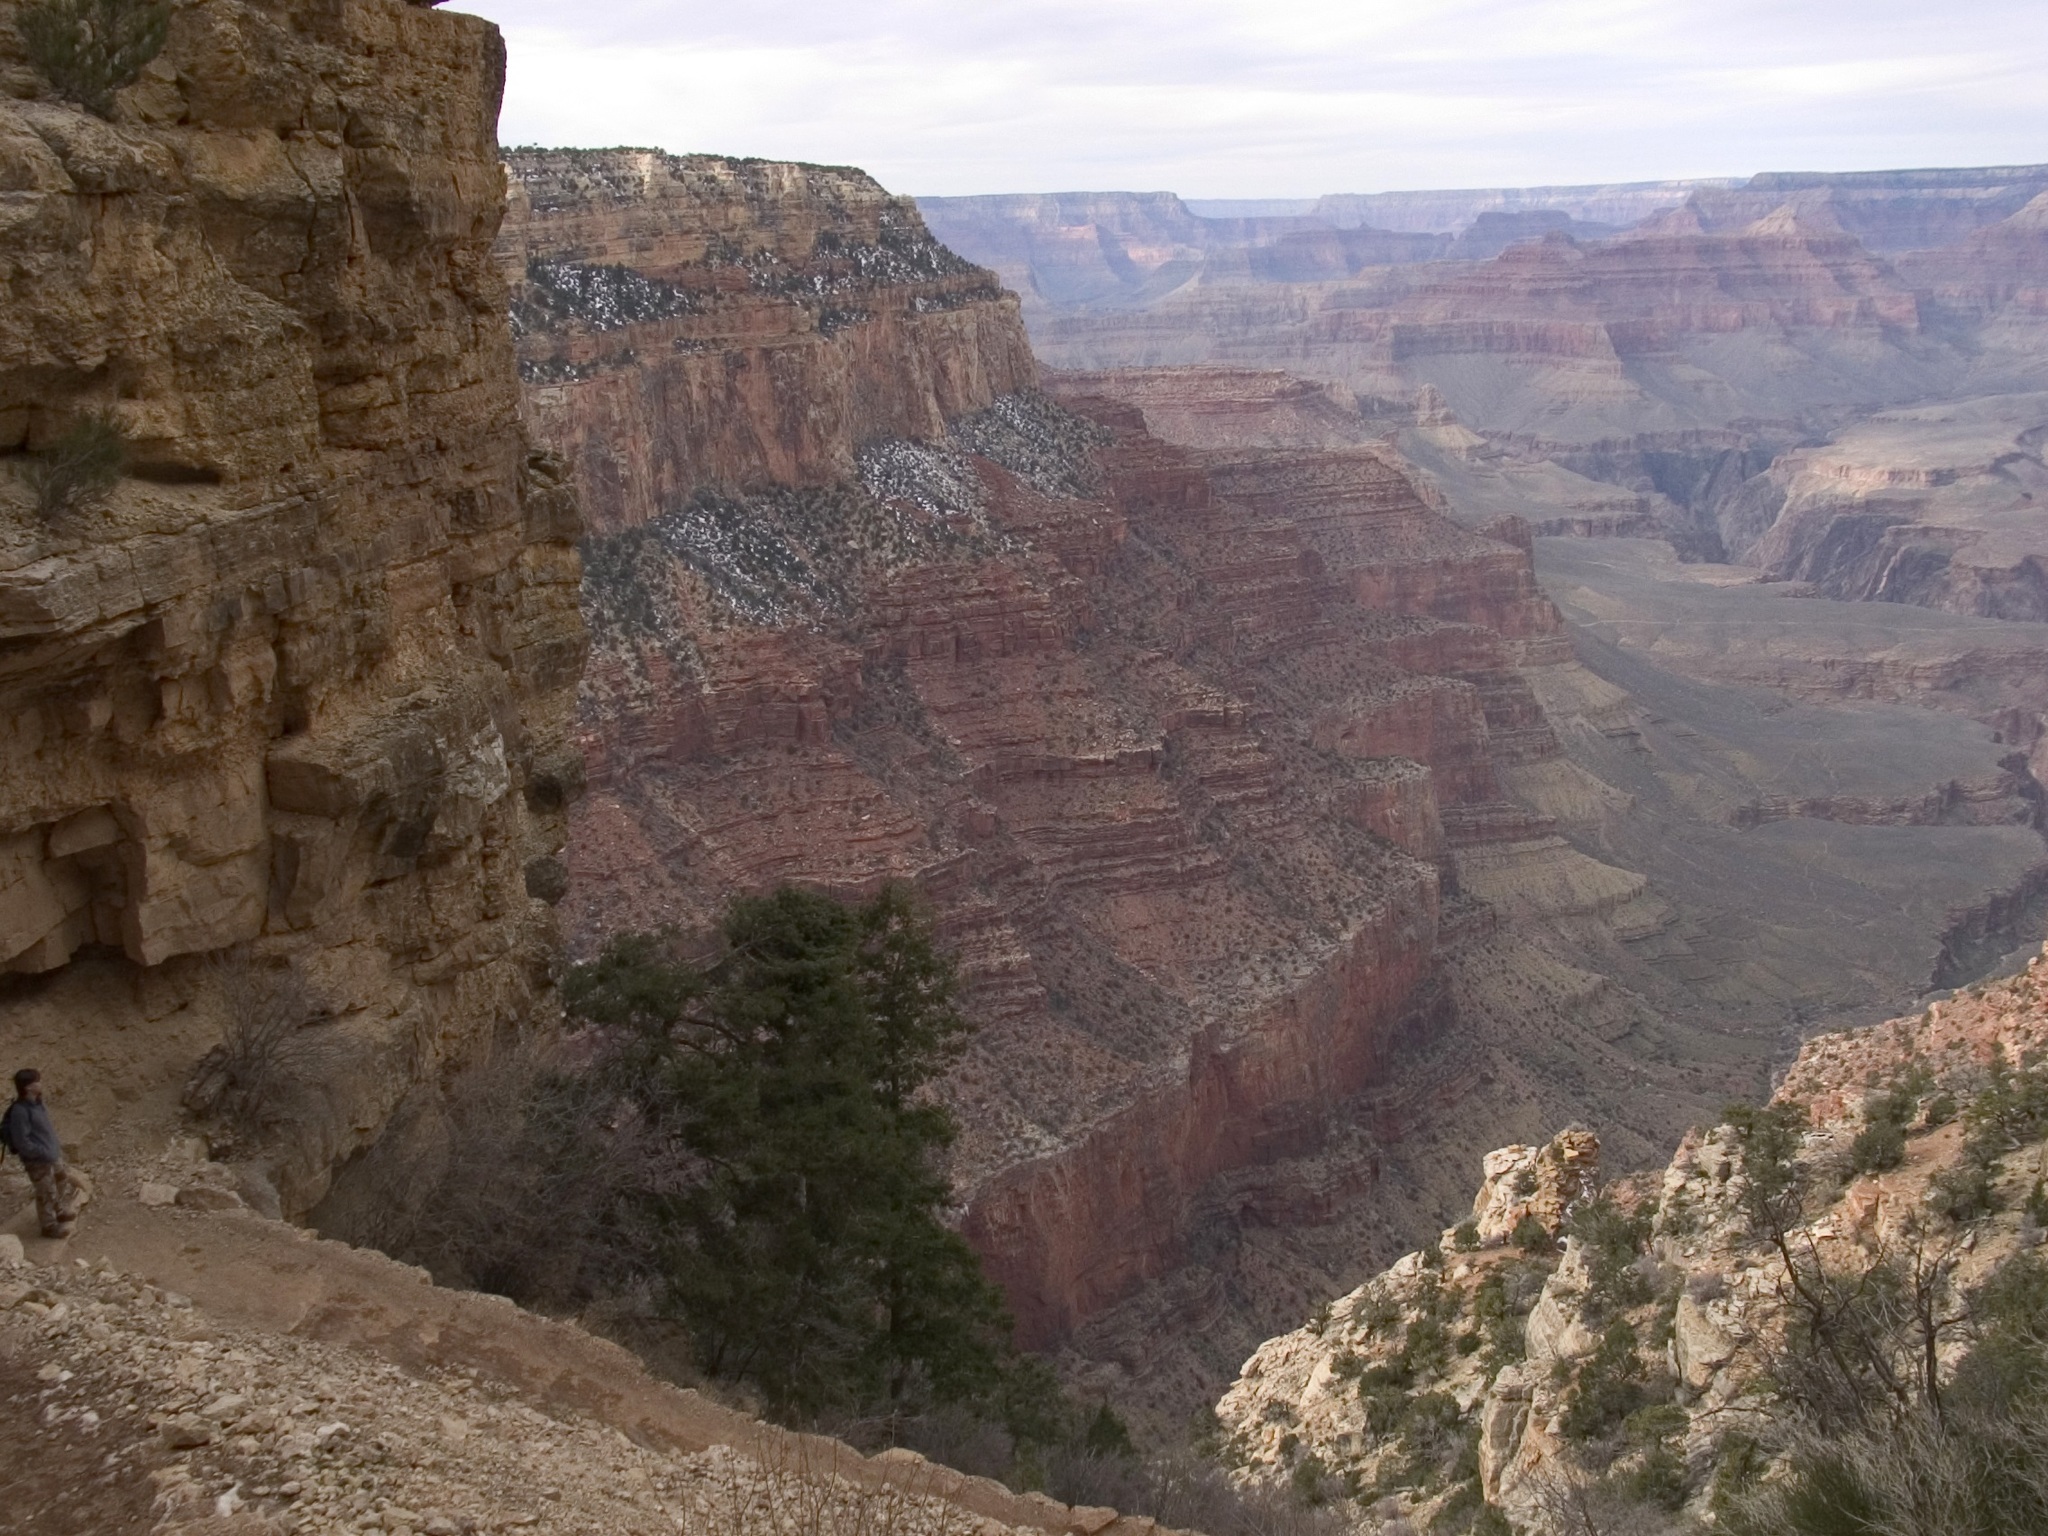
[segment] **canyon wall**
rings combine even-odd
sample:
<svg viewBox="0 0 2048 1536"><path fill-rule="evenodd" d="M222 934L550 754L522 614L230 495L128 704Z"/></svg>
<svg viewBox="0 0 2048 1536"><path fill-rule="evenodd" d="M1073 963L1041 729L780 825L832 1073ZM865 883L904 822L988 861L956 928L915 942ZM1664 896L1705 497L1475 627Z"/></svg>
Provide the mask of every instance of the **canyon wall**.
<svg viewBox="0 0 2048 1536"><path fill-rule="evenodd" d="M268 1171L292 1211L319 1197L333 1162L371 1137L412 1081L548 1005L566 805L582 776L569 726L586 639L577 613L579 513L565 469L523 430L505 289L489 256L505 200L494 135L504 48L488 23L384 0L315 5L209 0L173 10L167 46L104 120L52 96L26 62L10 19L0 25L0 275L0 454L24 471L95 415L113 423L128 445L128 471L103 501L40 510L23 475L0 476L0 713L8 741L0 820L0 1033L8 1060L42 1063L74 1146L104 1144L183 1077L224 1025L218 975L199 958L239 952L259 976L301 978L324 1062L321 1097L288 1126Z"/></svg>
<svg viewBox="0 0 2048 1536"><path fill-rule="evenodd" d="M731 893L792 879L851 894L903 877L923 890L961 963L977 1039L944 1088L963 1125L953 1167L965 1225L1034 1345L1073 1339L1186 1364L1201 1335L1166 1346L1119 1309L1158 1303L1215 1323L1202 1381L1282 1298L1226 1279L1245 1231L1359 1219L1375 1202L1371 1124L1388 1134L1477 1080L1457 966L1520 976L1514 943L1459 887L1455 850L1549 835L1501 792L1500 767L1558 753L1517 665L1562 656L1558 615L1534 587L1525 544L1458 528L1366 443L1304 453L1204 454L1162 443L1134 410L1072 381L1040 394L1012 298L932 242L911 209L852 172L618 152L514 154L515 201L499 260L527 276L515 295L530 413L572 448L602 530L587 543L585 603L594 643L579 714L591 790L574 814L565 920L584 951L618 928L708 923ZM1598 980L1548 963L1559 993L1530 999L1523 1016L1570 1039L1613 1010L1570 1011ZM606 503L613 457L662 466ZM728 388L762 372L776 388Z"/></svg>
<svg viewBox="0 0 2048 1536"><path fill-rule="evenodd" d="M1180 1412L1234 1363L1236 1343L1322 1282L1358 1268L1446 1198L1444 1153L1473 1128L1600 1113L1619 1162L1661 1157L1667 1125L1753 1083L1798 1017L1871 1017L1947 967L1944 936L1984 948L2039 888L2034 781L1988 726L1930 746L1915 714L1810 713L1773 727L1770 705L1645 682L1646 705L1587 670L1531 563L1539 528L1719 529L1656 485L1616 486L1650 464L1675 488L1704 461L1737 488L1769 467L1740 389L1675 387L1707 357L1751 394L1766 376L1823 395L1876 359L1936 352L1909 287L1806 201L1739 220L1693 209L1607 245L1558 226L1493 258L1431 262L1317 288L1280 270L1368 260L1372 233L1248 219L1227 249L1172 199L1039 199L998 261L1096 295L1048 321L933 239L913 208L852 171L635 152L520 152L498 265L511 277L529 419L569 447L593 522L584 605L595 643L578 713L591 792L575 813L564 918L581 950L622 928L707 924L731 893L794 879L851 895L901 877L923 890L962 966L977 1041L948 1081L963 1226L1010 1297L1027 1343L1068 1348L1072 1371L1108 1393ZM1022 336L1026 313L1044 336L1166 336L1166 346L1260 355L1282 319L1320 340L1279 346L1312 380L1241 366L1038 375ZM1856 921L1832 937L1813 911L1814 825L1838 829L1825 880ZM1070 223L1125 227L1129 270L1104 289ZM1922 868L1911 900L1883 913L1853 894L1905 862ZM1187 300L1130 297L1198 256L1211 277ZM1466 237L1414 236L1408 254Z"/></svg>

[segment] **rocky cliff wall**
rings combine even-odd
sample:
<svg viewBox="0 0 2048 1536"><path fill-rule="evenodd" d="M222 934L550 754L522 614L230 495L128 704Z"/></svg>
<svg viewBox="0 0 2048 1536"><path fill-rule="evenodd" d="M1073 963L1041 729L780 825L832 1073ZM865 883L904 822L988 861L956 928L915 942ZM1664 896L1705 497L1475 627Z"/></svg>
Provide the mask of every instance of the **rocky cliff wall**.
<svg viewBox="0 0 2048 1536"><path fill-rule="evenodd" d="M315 5L208 0L173 10L167 47L104 121L49 95L0 21L0 283L0 453L22 470L84 418L103 412L129 443L129 470L103 502L43 516L20 476L0 477L0 703L8 741L0 820L0 1028L8 1058L41 1057L86 1146L137 1087L132 1061L154 1031L204 1042L223 1022L201 958L242 946L260 972L302 977L328 1051L322 1104L297 1118L272 1170L293 1210L318 1197L332 1162L371 1135L412 1080L546 1003L566 804L581 776L568 726L586 641L577 612L579 514L564 472L523 430L504 287L489 257L505 198L494 138L503 44L485 22L384 0Z"/></svg>

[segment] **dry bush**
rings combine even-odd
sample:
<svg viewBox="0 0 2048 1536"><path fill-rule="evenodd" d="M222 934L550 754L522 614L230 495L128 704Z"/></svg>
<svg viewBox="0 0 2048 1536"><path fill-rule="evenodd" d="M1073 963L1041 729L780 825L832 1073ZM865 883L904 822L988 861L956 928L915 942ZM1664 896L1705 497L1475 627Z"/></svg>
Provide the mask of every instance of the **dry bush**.
<svg viewBox="0 0 2048 1536"><path fill-rule="evenodd" d="M706 1498L707 1533L774 1532L781 1536L932 1536L961 1521L957 1513L942 1505L932 1488L936 1477L930 1470L898 1465L886 1482L857 1453L835 1441L793 1435L773 1437L747 1454L729 1447L714 1448Z"/></svg>
<svg viewBox="0 0 2048 1536"><path fill-rule="evenodd" d="M1552 1536L1683 1536L1701 1531L1698 1521L1632 1497L1612 1483L1568 1466L1559 1466L1535 1484L1533 1492L1538 1519L1536 1528Z"/></svg>
<svg viewBox="0 0 2048 1536"><path fill-rule="evenodd" d="M70 513L103 503L126 469L128 458L127 438L110 415L94 413L82 417L47 449L33 456L21 474L34 497L38 515L46 521L54 521Z"/></svg>
<svg viewBox="0 0 2048 1536"><path fill-rule="evenodd" d="M639 1216L647 1197L682 1186L687 1161L627 1108L604 1096L600 1076L566 1061L561 1046L512 1040L452 1076L439 1096L413 1108L337 1180L336 1194L319 1214L323 1231L425 1267L444 1283L490 1291L546 1311L587 1313L589 1322L647 1355L659 1353L670 1327L656 1319L650 1277L659 1272L654 1233ZM686 1372L679 1357L654 1362L670 1374Z"/></svg>
<svg viewBox="0 0 2048 1536"><path fill-rule="evenodd" d="M2031 1403L2004 1417L1973 1416L1965 1426L1945 1426L1928 1412L1879 1429L1824 1435L1805 1429L1788 1436L1786 1451L1799 1476L1770 1482L1737 1501L1721 1525L1739 1536L1981 1536L1988 1532L2039 1532L2048 1518L2048 1409Z"/></svg>
<svg viewBox="0 0 2048 1536"><path fill-rule="evenodd" d="M105 119L112 114L115 92L132 83L162 49L167 39L170 5L162 0L37 0L20 8L17 24L31 63L59 94Z"/></svg>
<svg viewBox="0 0 2048 1536"><path fill-rule="evenodd" d="M221 1118L238 1136L258 1140L303 1108L337 1062L341 1049L335 1036L321 1025L328 1013L296 966L262 966L244 949L235 949L209 962L208 970L224 1017L223 1039L202 1058L184 1093L185 1106L198 1115Z"/></svg>
<svg viewBox="0 0 2048 1536"><path fill-rule="evenodd" d="M1331 1509L1303 1507L1279 1488L1236 1485L1221 1467L1189 1451L1168 1452L1142 1459L1061 1449L1047 1457L1046 1492L1066 1503L1114 1507L1124 1514L1150 1516L1164 1526L1216 1536L1341 1536L1350 1526Z"/></svg>

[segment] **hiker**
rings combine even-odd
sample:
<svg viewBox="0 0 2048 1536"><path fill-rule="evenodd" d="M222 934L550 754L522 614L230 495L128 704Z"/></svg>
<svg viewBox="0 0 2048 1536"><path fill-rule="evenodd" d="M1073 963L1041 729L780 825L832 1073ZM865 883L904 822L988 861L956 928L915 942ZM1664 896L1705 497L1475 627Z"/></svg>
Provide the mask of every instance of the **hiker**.
<svg viewBox="0 0 2048 1536"><path fill-rule="evenodd" d="M67 1238L72 1233L85 1187L67 1166L48 1109L44 1106L40 1072L26 1067L13 1075L16 1098L0 1116L0 1155L11 1149L20 1159L33 1186L42 1233L47 1238Z"/></svg>

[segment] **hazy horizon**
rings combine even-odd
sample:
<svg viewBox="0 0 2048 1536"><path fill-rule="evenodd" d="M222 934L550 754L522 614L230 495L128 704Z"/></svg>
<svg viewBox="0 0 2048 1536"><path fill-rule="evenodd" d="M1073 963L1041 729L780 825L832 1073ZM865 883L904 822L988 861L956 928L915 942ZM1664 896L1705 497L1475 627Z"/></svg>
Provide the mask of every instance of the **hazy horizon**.
<svg viewBox="0 0 2048 1536"><path fill-rule="evenodd" d="M2019 164L2048 160L2048 34L2038 1L1816 0L1788 8L1779 0L1392 0L1371 9L1312 0L1133 0L1121 6L1032 0L969 11L921 0L831 6L788 0L718 10L625 0L573 15L538 0L454 0L502 25L511 51L503 141L599 147L619 144L860 165L893 190L927 196L1102 190L1171 190L1191 200L1309 199L1323 194L1740 178L1758 171L1847 171Z"/></svg>

